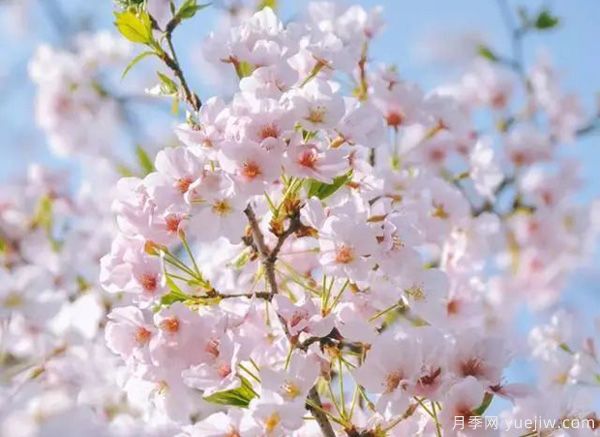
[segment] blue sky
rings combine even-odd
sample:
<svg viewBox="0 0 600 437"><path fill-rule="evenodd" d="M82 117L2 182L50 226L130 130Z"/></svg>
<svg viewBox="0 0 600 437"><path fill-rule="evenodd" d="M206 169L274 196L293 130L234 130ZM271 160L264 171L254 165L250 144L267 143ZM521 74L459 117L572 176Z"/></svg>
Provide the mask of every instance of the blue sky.
<svg viewBox="0 0 600 437"><path fill-rule="evenodd" d="M417 82L427 90L456 76L458 72L434 66L419 54L419 48L427 34L450 35L465 31L481 34L496 51L510 54L510 42L495 0L418 0L359 0L353 2L368 7L383 5L386 29L372 49L372 56L378 60L395 63L405 78ZM36 160L59 166L65 165L45 152L44 139L31 125L33 88L26 78L26 63L38 43L45 41L56 44L61 41L52 25L42 1L29 0L32 12L23 29L36 29L22 37L7 34L3 38L10 43L3 48L0 60L0 90L4 96L0 111L0 124L3 134L0 138L0 150L8 152L9 159L0 162L0 181L23 172L27 163ZM513 6L526 4L531 10L546 4L561 18L562 24L557 30L528 36L525 40L525 56L530 60L543 48L548 49L563 72L565 87L583 96L586 107L592 109L600 88L600 58L598 54L600 2L593 0L571 1L531 1L511 2ZM200 95L207 95L211 92L200 81L201 74L190 60L203 36L213 25L216 12L213 8L207 8L176 35L176 43L184 59L184 65L193 73L197 73L195 83ZM111 28L112 8L110 1L66 0L55 0L70 19L72 28L81 17L92 14L96 28ZM591 182L586 186L583 196L587 199L600 192L600 174L597 170L600 154L597 136L580 141L575 152L584 161L584 177ZM284 17L292 17L305 2L300 0L282 0L282 13ZM3 30L15 26L14 19L0 8L0 24L4 16Z"/></svg>

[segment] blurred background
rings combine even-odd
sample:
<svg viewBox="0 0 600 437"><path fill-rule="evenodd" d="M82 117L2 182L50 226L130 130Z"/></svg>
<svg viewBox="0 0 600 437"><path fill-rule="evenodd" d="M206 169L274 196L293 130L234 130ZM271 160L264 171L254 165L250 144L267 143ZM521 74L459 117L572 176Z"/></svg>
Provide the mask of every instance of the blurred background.
<svg viewBox="0 0 600 437"><path fill-rule="evenodd" d="M35 124L34 115L35 87L28 78L27 65L37 46L44 43L59 47L64 46L75 33L106 29L114 32L111 0L0 0L0 93L2 100L0 106L0 182L22 177L30 163L36 162L74 174L72 183L76 183L78 169L66 160L55 157L48 150L45 138ZM498 1L492 0L418 0L353 0L365 7L384 6L385 32L375 42L370 55L378 61L395 64L404 79L417 83L426 91L457 79L477 54L477 47L483 44L497 53L510 55L511 51L511 36ZM508 3L516 20L516 8L522 4L534 10L544 7L560 18L559 26L547 31L528 34L524 39L524 55L526 67L541 55L548 54L561 73L564 88L579 95L588 114L597 112L600 88L600 58L598 54L600 4L599 0L555 1L526 1ZM170 113L169 104L143 95L143 90L153 85L142 72L152 67L152 60L122 80L119 73L110 80L112 90L122 98L127 115L127 126L118 145L123 161L131 160L134 138L143 142L147 150L154 150L172 140L173 119ZM214 26L226 26L227 22L221 20L223 8L234 7L232 2L215 1L212 6L179 28L174 37L181 63L194 88L202 98L216 94L214 75L202 62L200 47L203 39ZM597 133L586 136L573 145L571 153L583 162L582 175L585 181L580 194L580 201L587 201L600 195L600 137ZM588 308L590 319L600 301L600 259L573 275L569 286L574 292L565 294L567 306ZM297 0L278 1L282 17L289 18L299 13L305 2ZM514 376L521 380L533 377L526 363L517 362L514 366ZM520 318L524 332L534 321L533 315L525 314Z"/></svg>
<svg viewBox="0 0 600 437"><path fill-rule="evenodd" d="M0 160L0 180L20 175L29 163L35 161L58 167L66 164L48 154L44 138L34 124L32 118L35 89L27 75L27 65L36 47L41 43L62 46L73 33L106 29L113 31L112 1L66 0L0 0L0 37L3 42L0 54L0 92L2 96L0 107L0 149L6 159ZM510 37L496 0L456 0L449 2L434 0L353 0L365 7L384 6L385 32L376 39L372 49L372 57L382 62L396 64L404 79L416 82L426 91L456 79L475 54L477 45L483 43L499 53L510 53ZM579 95L590 112L596 106L600 87L600 59L598 52L600 4L597 0L557 1L529 1L523 2L509 2L513 12L522 4L533 10L546 6L560 18L560 26L549 31L529 34L524 40L524 58L530 63L543 53L548 53L561 72L565 88ZM213 28L224 7L232 7L233 1L217 1L179 29L174 38L184 68L201 96L211 94L211 77L202 68L200 45L206 34ZM600 191L600 174L597 170L600 155L595 136L580 140L576 154L586 163L583 172L589 183L581 194L587 199ZM149 84L139 84L140 76L132 75L115 84L123 94L131 93L140 95ZM278 4L282 16L290 18L303 9L304 1L280 0ZM159 116L162 110L157 102L137 102L157 111ZM146 132L151 138L157 132Z"/></svg>

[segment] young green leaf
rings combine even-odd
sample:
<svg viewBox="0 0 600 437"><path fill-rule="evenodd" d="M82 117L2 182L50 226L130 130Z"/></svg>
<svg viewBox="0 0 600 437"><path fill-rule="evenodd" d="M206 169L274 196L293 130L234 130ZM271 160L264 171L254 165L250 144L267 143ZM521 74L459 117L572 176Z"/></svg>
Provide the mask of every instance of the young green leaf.
<svg viewBox="0 0 600 437"><path fill-rule="evenodd" d="M145 175L146 175L154 171L154 167L153 163L151 159L147 153L141 146L137 145L135 151L140 167Z"/></svg>
<svg viewBox="0 0 600 437"><path fill-rule="evenodd" d="M250 402L256 395L254 391L252 390L250 382L244 377L240 377L242 383L240 387L235 389L218 392L203 398L208 402L220 405L236 406L246 408Z"/></svg>
<svg viewBox="0 0 600 437"><path fill-rule="evenodd" d="M192 18L198 11L207 7L212 3L202 4L197 4L197 0L185 0L182 4L178 10L175 15L175 19L180 21L186 19Z"/></svg>
<svg viewBox="0 0 600 437"><path fill-rule="evenodd" d="M550 29L556 27L559 23L559 18L555 16L548 10L544 8L539 14L536 19L534 23L536 29L541 30L545 30Z"/></svg>
<svg viewBox="0 0 600 437"><path fill-rule="evenodd" d="M134 66L140 61L144 58L148 56L154 55L157 54L153 51L144 51L132 59L123 72L121 76L122 80Z"/></svg>
<svg viewBox="0 0 600 437"><path fill-rule="evenodd" d="M261 0L256 9L260 11L266 7L268 7L274 10L277 8L278 4L278 0Z"/></svg>
<svg viewBox="0 0 600 437"><path fill-rule="evenodd" d="M494 62L498 60L497 56L486 46L484 45L479 45L477 49L478 54L484 58Z"/></svg>
<svg viewBox="0 0 600 437"><path fill-rule="evenodd" d="M41 228L48 232L52 231L53 221L53 210L54 204L53 199L49 196L44 196L39 199L36 209L35 214L32 221L32 226Z"/></svg>
<svg viewBox="0 0 600 437"><path fill-rule="evenodd" d="M247 62L243 61L244 62L239 62L234 65L235 66L236 74L237 74L239 79L242 79L251 75L255 68L254 66Z"/></svg>
<svg viewBox="0 0 600 437"><path fill-rule="evenodd" d="M163 73L157 72L158 78L159 76L160 84L161 94L166 95L173 95L177 93L178 88L176 83L170 78Z"/></svg>
<svg viewBox="0 0 600 437"><path fill-rule="evenodd" d="M138 15L129 11L115 13L116 20L115 24L120 33L131 42L148 44L153 41L152 31L152 27L149 15L145 12L142 12Z"/></svg>
<svg viewBox="0 0 600 437"><path fill-rule="evenodd" d="M182 296L177 293L170 292L162 296L160 300L160 306L164 306L168 307L177 302L182 302L186 301L186 298Z"/></svg>
<svg viewBox="0 0 600 437"><path fill-rule="evenodd" d="M308 179L306 183L307 195L309 197L316 197L322 200L332 195L351 180L352 176L352 172L351 171L343 175L336 177L331 184L327 184L313 179Z"/></svg>

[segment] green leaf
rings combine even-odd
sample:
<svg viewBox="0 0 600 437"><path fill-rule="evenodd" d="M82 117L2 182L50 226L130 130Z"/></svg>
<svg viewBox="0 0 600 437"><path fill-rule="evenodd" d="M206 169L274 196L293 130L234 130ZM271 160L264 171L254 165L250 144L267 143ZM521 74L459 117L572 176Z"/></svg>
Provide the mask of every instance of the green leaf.
<svg viewBox="0 0 600 437"><path fill-rule="evenodd" d="M128 11L116 13L115 14L116 19L115 24L120 33L131 42L148 44L153 41L151 20L148 13L144 11L137 15L135 13Z"/></svg>
<svg viewBox="0 0 600 437"><path fill-rule="evenodd" d="M192 298L188 294L184 293L177 285L171 277L165 274L166 278L166 284L170 291L167 294L163 295L159 301L152 309L154 312L158 312L162 307L168 307L177 302L187 302Z"/></svg>
<svg viewBox="0 0 600 437"><path fill-rule="evenodd" d="M477 49L477 53L484 58L494 62L498 60L497 56L486 46L484 45L479 45Z"/></svg>
<svg viewBox="0 0 600 437"><path fill-rule="evenodd" d="M482 404L474 410L473 411L473 415L478 416L482 416L488 408L490 405L492 401L494 396L492 393L486 392L483 399Z"/></svg>
<svg viewBox="0 0 600 437"><path fill-rule="evenodd" d="M162 95L173 95L177 93L178 88L176 83L169 77L163 73L157 72L160 82L160 87Z"/></svg>
<svg viewBox="0 0 600 437"><path fill-rule="evenodd" d="M566 352L570 354L574 354L574 353L567 344L563 342L559 344L560 349L561 349Z"/></svg>
<svg viewBox="0 0 600 437"><path fill-rule="evenodd" d="M170 291L175 294L178 295L184 299L186 299L187 295L183 292L175 282L172 277L166 275L166 283Z"/></svg>
<svg viewBox="0 0 600 437"><path fill-rule="evenodd" d="M553 28L557 26L560 22L559 18L555 16L548 10L544 8L538 15L534 23L535 28L541 30L545 30Z"/></svg>
<svg viewBox="0 0 600 437"><path fill-rule="evenodd" d="M252 390L250 382L245 377L240 377L241 381L241 386L235 389L218 392L203 398L208 402L220 405L226 405L247 408L250 402L257 394Z"/></svg>
<svg viewBox="0 0 600 437"><path fill-rule="evenodd" d="M175 19L180 21L184 19L188 19L193 17L198 11L207 7L211 5L211 3L201 4L197 4L197 0L185 0L182 4L178 10L175 15Z"/></svg>
<svg viewBox="0 0 600 437"><path fill-rule="evenodd" d="M34 216L32 222L32 226L37 227L43 228L46 232L50 232L52 228L53 220L53 201L51 197L47 196L44 196L39 199Z"/></svg>
<svg viewBox="0 0 600 437"><path fill-rule="evenodd" d="M249 62L241 61L243 62L238 62L234 64L236 72L237 75L239 79L242 79L251 75L255 68L252 64L248 63Z"/></svg>
<svg viewBox="0 0 600 437"><path fill-rule="evenodd" d="M162 296L160 300L160 306L167 306L167 307L177 302L184 302L188 299L186 297L178 294L178 293L171 292Z"/></svg>
<svg viewBox="0 0 600 437"><path fill-rule="evenodd" d="M130 168L123 164L117 164L117 171L121 177L129 177L134 176L134 173Z"/></svg>
<svg viewBox="0 0 600 437"><path fill-rule="evenodd" d="M136 57L132 59L123 72L121 76L122 80L134 66L140 61L144 58L156 54L154 51L144 51L136 56Z"/></svg>
<svg viewBox="0 0 600 437"><path fill-rule="evenodd" d="M151 159L147 153L141 146L137 145L135 151L140 167L145 175L146 175L154 171L154 167L153 163Z"/></svg>
<svg viewBox="0 0 600 437"><path fill-rule="evenodd" d="M175 95L173 98L171 105L171 111L172 115L177 116L179 113L179 100L177 96Z"/></svg>
<svg viewBox="0 0 600 437"><path fill-rule="evenodd" d="M274 10L278 7L278 0L261 0L257 7L258 12L266 7L268 7Z"/></svg>
<svg viewBox="0 0 600 437"><path fill-rule="evenodd" d="M309 197L317 197L322 200L323 200L332 195L351 180L352 176L352 171L349 172L341 176L336 177L331 184L327 184L313 179L308 179L306 183L307 195Z"/></svg>
<svg viewBox="0 0 600 437"><path fill-rule="evenodd" d="M246 248L232 261L230 265L236 270L240 270L249 262L251 258L252 252L250 248Z"/></svg>

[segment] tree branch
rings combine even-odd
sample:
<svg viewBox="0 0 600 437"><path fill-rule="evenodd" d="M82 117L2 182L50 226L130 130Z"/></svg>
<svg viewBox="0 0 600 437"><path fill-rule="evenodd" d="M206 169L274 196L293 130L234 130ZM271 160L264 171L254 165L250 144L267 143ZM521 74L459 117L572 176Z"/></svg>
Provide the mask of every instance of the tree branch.
<svg viewBox="0 0 600 437"><path fill-rule="evenodd" d="M164 32L162 30L155 19L149 14L153 29L163 32L168 47L169 53L166 52L159 44L155 44L154 48L157 50L157 54L177 78L183 91L184 97L187 103L197 112L203 104L197 94L190 89L184 74L180 66L172 41L172 34L174 30L179 22L174 18L168 23Z"/></svg>
<svg viewBox="0 0 600 437"><path fill-rule="evenodd" d="M251 229L253 242L261 258L265 270L267 281L269 285L269 301L278 291L278 286L275 274L275 264L279 253L286 239L298 230L301 225L298 212L295 212L290 218L290 223L288 227L278 238L276 245L271 251L266 244L255 213L250 203L244 211L248 219ZM322 405L316 386L313 386L309 392L308 399L319 408L312 408L309 404L307 407L312 413L324 436L327 437L335 437L336 435L325 413L319 410ZM287 326L287 322L281 315L277 314L279 320L290 343L292 348L297 347L297 337L292 336Z"/></svg>
<svg viewBox="0 0 600 437"><path fill-rule="evenodd" d="M331 425L325 413L324 413L317 408L314 408L309 405L307 407L311 412L325 437L336 437L336 434ZM308 399L318 407L322 409L322 404L316 386L313 386L310 390L308 395Z"/></svg>

